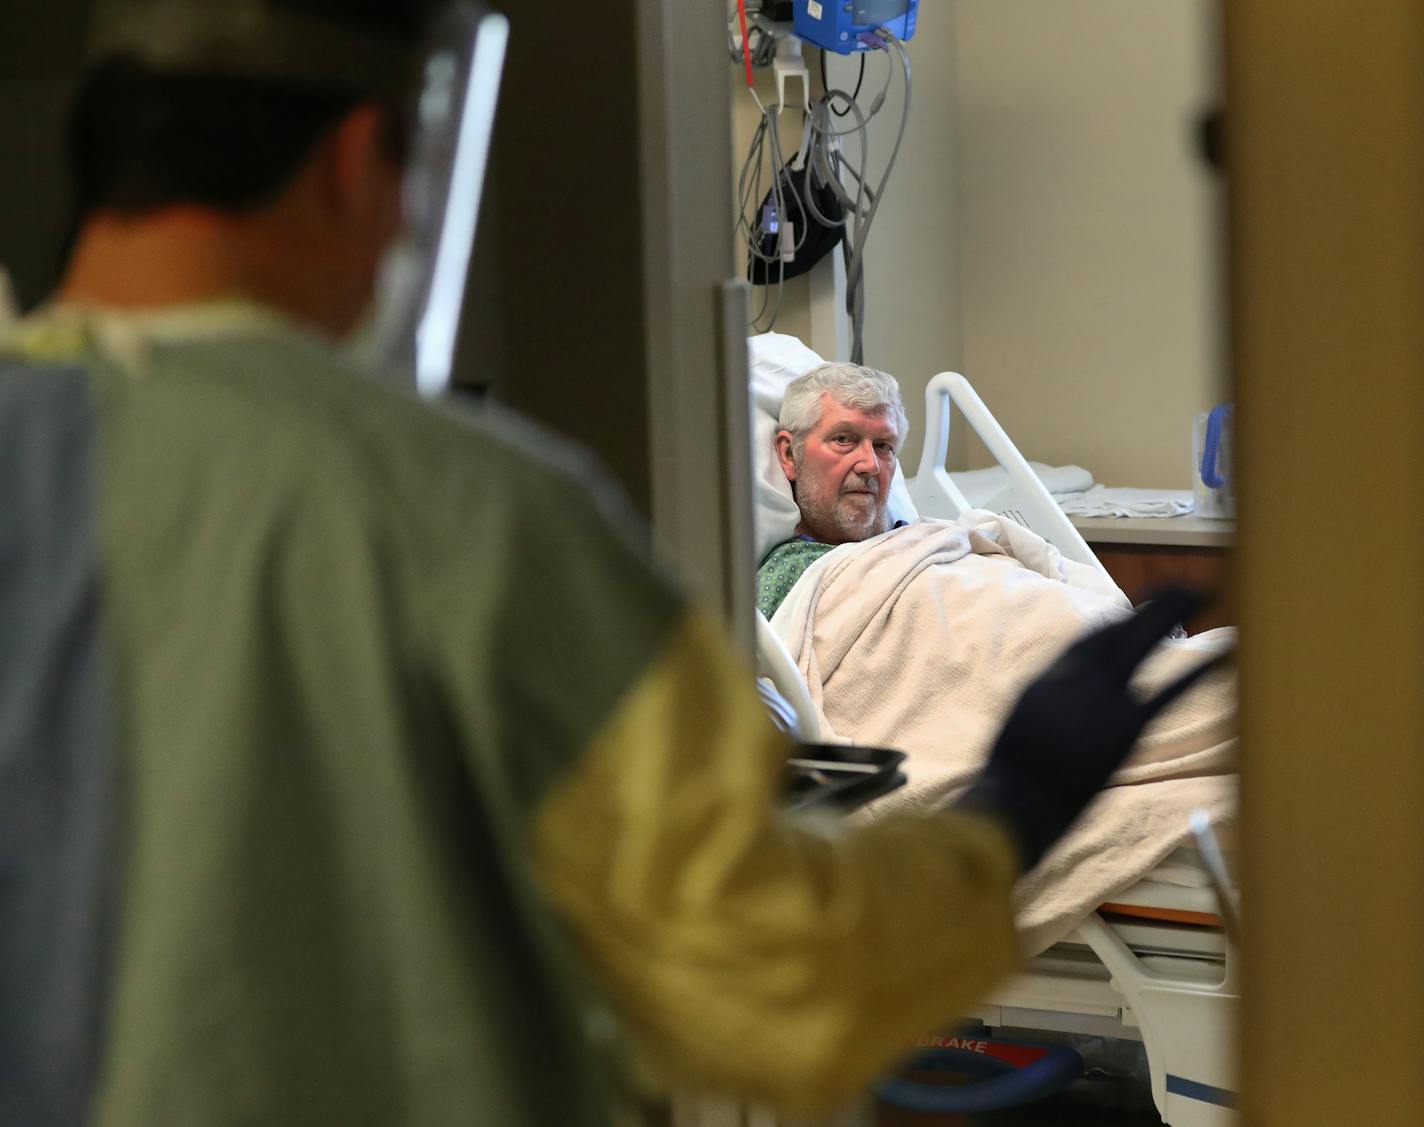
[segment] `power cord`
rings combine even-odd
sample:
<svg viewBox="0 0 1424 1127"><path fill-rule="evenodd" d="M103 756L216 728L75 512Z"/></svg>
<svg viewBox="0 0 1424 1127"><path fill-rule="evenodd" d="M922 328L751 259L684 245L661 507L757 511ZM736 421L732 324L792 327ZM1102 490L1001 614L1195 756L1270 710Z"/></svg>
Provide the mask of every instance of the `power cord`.
<svg viewBox="0 0 1424 1127"><path fill-rule="evenodd" d="M866 55L863 51L859 55L859 68L855 88L849 96L852 102L858 98L864 80ZM819 61L821 82L823 90L829 91L830 87L827 75L827 51L823 48L819 48ZM836 117L846 117L850 110L832 110Z"/></svg>
<svg viewBox="0 0 1424 1127"><path fill-rule="evenodd" d="M801 249L807 234L806 223L788 232L788 216L802 214L805 203L791 178L781 175L786 166L779 136L779 106L766 107L752 90L760 112L760 118L738 179L738 211L736 233L746 244L749 261L762 262L766 278L776 280L762 287L762 299L752 319L752 328L758 332L772 331L782 303L786 262ZM766 235L772 235L772 254L763 249ZM770 187L764 187L763 171L769 173Z"/></svg>

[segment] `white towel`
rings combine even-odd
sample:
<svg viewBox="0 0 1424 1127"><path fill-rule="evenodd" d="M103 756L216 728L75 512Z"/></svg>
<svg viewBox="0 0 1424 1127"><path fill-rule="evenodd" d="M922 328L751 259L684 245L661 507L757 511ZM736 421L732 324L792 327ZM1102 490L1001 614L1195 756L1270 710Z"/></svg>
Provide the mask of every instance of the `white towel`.
<svg viewBox="0 0 1424 1127"><path fill-rule="evenodd" d="M949 473L950 478L963 494L972 508L980 508L1008 483L1008 472L999 465L989 468ZM1080 493L1093 486L1093 478L1090 471L1076 465L1050 466L1032 461L1028 464L1052 495Z"/></svg>
<svg viewBox="0 0 1424 1127"><path fill-rule="evenodd" d="M1188 490L1167 490L1120 487L1113 488L1096 485L1086 491L1059 495L1055 497L1065 513L1071 516L1108 517L1169 518L1191 513L1193 509L1192 491Z"/></svg>

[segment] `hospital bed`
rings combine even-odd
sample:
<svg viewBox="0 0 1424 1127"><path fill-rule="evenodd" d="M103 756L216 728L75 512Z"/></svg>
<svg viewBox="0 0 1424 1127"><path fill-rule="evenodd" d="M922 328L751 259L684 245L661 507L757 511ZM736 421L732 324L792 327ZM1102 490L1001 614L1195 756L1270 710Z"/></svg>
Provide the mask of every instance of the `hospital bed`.
<svg viewBox="0 0 1424 1127"><path fill-rule="evenodd" d="M1223 925L1219 902L1193 849L1181 849L1144 879L1094 912L1066 939L1033 960L1026 970L964 1015L993 1029L1044 1030L1142 1041L1148 1060L1153 1100L1164 1122L1174 1127L1216 1127L1237 1122L1235 1027L1239 990L1236 948ZM892 487L892 509L953 520L971 507L945 467L952 421L957 413L971 426L1006 473L1005 484L986 507L1033 530L1074 561L1102 570L1102 566L964 376L948 372L937 375L926 389L927 432L917 476ZM780 388L820 360L794 339L767 333L751 340L754 434L758 443L758 520L774 526L789 510L764 491L777 485L765 461ZM760 614L757 632L760 670L790 702L803 722L798 734L806 740L820 739L814 706L795 663ZM778 534L759 529L759 543Z"/></svg>

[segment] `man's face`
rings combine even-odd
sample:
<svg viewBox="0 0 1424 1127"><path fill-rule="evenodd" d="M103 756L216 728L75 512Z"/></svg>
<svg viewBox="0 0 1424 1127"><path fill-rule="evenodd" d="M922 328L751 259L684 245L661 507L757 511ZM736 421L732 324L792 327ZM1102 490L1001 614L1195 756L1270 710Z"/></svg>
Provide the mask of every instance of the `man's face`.
<svg viewBox="0 0 1424 1127"><path fill-rule="evenodd" d="M828 393L821 394L821 418L808 435L799 457L794 455L791 432L781 430L776 439L779 461L793 487L802 519L797 531L827 543L859 542L886 531L891 527L887 506L899 438L893 413L887 410L871 413L843 406Z"/></svg>

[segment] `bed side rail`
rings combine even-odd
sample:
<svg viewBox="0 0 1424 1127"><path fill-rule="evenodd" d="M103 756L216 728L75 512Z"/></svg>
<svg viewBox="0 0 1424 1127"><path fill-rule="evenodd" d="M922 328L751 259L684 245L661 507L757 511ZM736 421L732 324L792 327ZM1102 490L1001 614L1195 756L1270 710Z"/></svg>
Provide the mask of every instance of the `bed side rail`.
<svg viewBox="0 0 1424 1127"><path fill-rule="evenodd" d="M785 697L797 714L797 735L804 744L818 742L821 737L817 712L804 679L791 655L760 610L755 610L756 645L758 662L758 672L769 679L779 692Z"/></svg>
<svg viewBox="0 0 1424 1127"><path fill-rule="evenodd" d="M944 467L949 447L952 406L956 406L1007 474L1010 483L989 502L994 511L1030 529L1055 546L1068 559L1095 567L1104 574L1108 573L964 375L945 371L932 378L926 389L926 432L919 469L908 485L911 498L921 516L956 519L970 506Z"/></svg>

